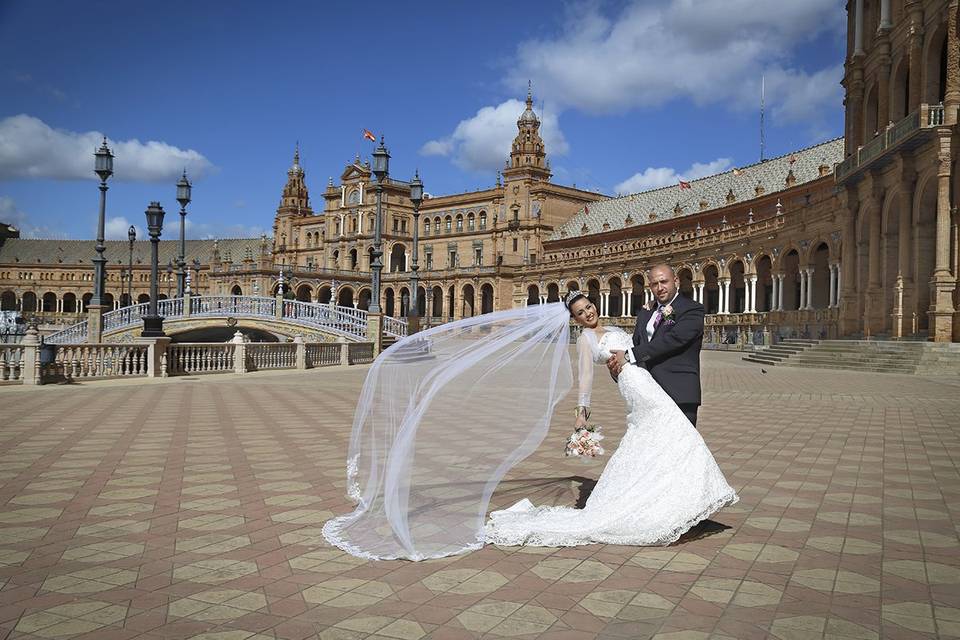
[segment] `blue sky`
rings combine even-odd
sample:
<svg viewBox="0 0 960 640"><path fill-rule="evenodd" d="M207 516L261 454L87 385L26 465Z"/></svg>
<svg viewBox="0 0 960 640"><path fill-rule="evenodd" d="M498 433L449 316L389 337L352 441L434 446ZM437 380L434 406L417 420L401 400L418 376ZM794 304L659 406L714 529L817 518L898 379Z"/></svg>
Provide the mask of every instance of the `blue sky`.
<svg viewBox="0 0 960 640"><path fill-rule="evenodd" d="M191 237L236 237L269 232L297 140L315 208L329 176L336 178L357 152L366 158L374 146L361 138L362 127L384 135L392 155L391 176L406 180L419 168L428 192L439 195L491 186L506 154L530 79L556 181L613 194L648 189L758 161L760 77L765 76L768 158L841 135L845 15L840 0L777 3L764 0L679 0L596 2L385 3L309 2L61 2L0 0L0 219L18 225L28 237L94 237L98 199L92 154L99 135L106 135L117 156L108 194L108 235L122 238L130 222L141 228L146 204L158 199L171 214L177 210L174 183L184 166L195 182L188 218Z"/></svg>

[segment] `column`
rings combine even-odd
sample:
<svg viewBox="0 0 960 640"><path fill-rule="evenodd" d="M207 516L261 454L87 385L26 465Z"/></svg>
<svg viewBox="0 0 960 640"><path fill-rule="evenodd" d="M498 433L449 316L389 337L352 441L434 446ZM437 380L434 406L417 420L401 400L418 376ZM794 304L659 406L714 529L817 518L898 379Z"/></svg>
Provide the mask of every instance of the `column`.
<svg viewBox="0 0 960 640"><path fill-rule="evenodd" d="M890 65L890 55L884 54L880 59L880 66L878 70L878 91L877 130L881 135L885 135L886 128L890 121L889 117L890 109L889 91ZM889 43L884 40L884 45L887 51L889 51ZM872 140L872 131L870 135Z"/></svg>
<svg viewBox="0 0 960 640"><path fill-rule="evenodd" d="M842 272L841 265L838 264L836 270L836 300L835 304L839 309L840 303L840 296L842 289Z"/></svg>
<svg viewBox="0 0 960 640"><path fill-rule="evenodd" d="M748 311L752 313L756 313L757 311L756 294L758 277L754 275L750 277L749 284L749 304Z"/></svg>
<svg viewBox="0 0 960 640"><path fill-rule="evenodd" d="M891 16L891 4L890 0L881 0L880 25L880 29L888 29L892 27Z"/></svg>
<svg viewBox="0 0 960 640"><path fill-rule="evenodd" d="M911 233L912 229L911 221L913 206L913 194L915 186L915 173L901 179L898 197L899 214L898 229L898 272L902 276L904 287L904 308L912 310L916 308L915 296L916 286L913 280L912 247Z"/></svg>
<svg viewBox="0 0 960 640"><path fill-rule="evenodd" d="M722 279L719 282L720 301L719 308L719 314L729 314L729 285L730 283L728 279Z"/></svg>
<svg viewBox="0 0 960 640"><path fill-rule="evenodd" d="M626 317L632 316L629 301L630 303L632 290L630 289L624 289L622 292L622 307L623 311L622 315Z"/></svg>
<svg viewBox="0 0 960 640"><path fill-rule="evenodd" d="M404 265L405 267L404 271L407 272L411 271L411 255L409 250L405 252L405 261Z"/></svg>
<svg viewBox="0 0 960 640"><path fill-rule="evenodd" d="M705 298L704 291L705 293L705 282L699 284L697 289L698 293L698 300L697 300L700 304L704 304Z"/></svg>
<svg viewBox="0 0 960 640"><path fill-rule="evenodd" d="M609 293L605 292L600 292L600 317L607 317L608 315L609 297L608 299Z"/></svg>
<svg viewBox="0 0 960 640"><path fill-rule="evenodd" d="M783 294L785 274L778 274L777 309L780 311L784 311Z"/></svg>
<svg viewBox="0 0 960 640"><path fill-rule="evenodd" d="M830 264L830 300L827 306L832 309L836 306L837 292L837 283L836 279L837 275L837 264Z"/></svg>
<svg viewBox="0 0 960 640"><path fill-rule="evenodd" d="M779 309L777 301L778 299L779 281L779 277L777 274L771 273L771 279L772 285L771 298L769 302L769 306L771 311L778 311Z"/></svg>
<svg viewBox="0 0 960 640"><path fill-rule="evenodd" d="M940 141L936 226L935 265L931 286L931 294L929 336L935 341L951 341L953 330L953 290L957 281L950 269L950 244L951 240L950 217L950 186L952 175L951 169L950 130L944 128Z"/></svg>
<svg viewBox="0 0 960 640"><path fill-rule="evenodd" d="M923 59L924 31L922 20L922 10L916 10L911 18L909 42L909 62L908 113L918 108L922 98ZM915 7L920 7L919 2Z"/></svg>
<svg viewBox="0 0 960 640"><path fill-rule="evenodd" d="M839 329L842 335L851 333L857 330L858 324L859 307L856 292L849 286L855 282L855 269L857 260L856 249L857 244L856 233L856 202L848 204L848 209L845 217L841 251L840 270L838 277L838 298L841 309ZM855 197L852 193L849 197Z"/></svg>
<svg viewBox="0 0 960 640"><path fill-rule="evenodd" d="M869 210L869 233L868 237L869 243L868 249L869 271L869 281L868 290L874 290L879 289L881 285L881 264L880 251L881 237L880 208L872 205Z"/></svg>
<svg viewBox="0 0 960 640"><path fill-rule="evenodd" d="M856 0L855 7L855 29L854 34L855 46L854 55L864 55L863 44L863 0Z"/></svg>
<svg viewBox="0 0 960 640"><path fill-rule="evenodd" d="M806 294L807 284L806 269L798 269L798 275L800 279L800 293L798 305L798 310L804 310L806 307Z"/></svg>
<svg viewBox="0 0 960 640"><path fill-rule="evenodd" d="M813 300L813 287L814 281L813 277L814 273L814 268L811 267L807 269L807 275L806 279L807 283L806 291L807 295L806 302L806 308L810 310L814 309Z"/></svg>

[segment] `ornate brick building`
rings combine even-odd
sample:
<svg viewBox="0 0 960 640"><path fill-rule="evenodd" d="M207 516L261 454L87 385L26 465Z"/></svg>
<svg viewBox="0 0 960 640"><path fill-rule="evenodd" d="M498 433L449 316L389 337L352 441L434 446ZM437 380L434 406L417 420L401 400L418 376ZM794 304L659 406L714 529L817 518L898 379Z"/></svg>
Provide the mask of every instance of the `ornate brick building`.
<svg viewBox="0 0 960 640"><path fill-rule="evenodd" d="M628 324L645 297L646 271L660 260L677 265L685 293L708 306L709 340L755 340L761 332L786 336L836 337L866 335L960 341L960 259L956 197L960 183L957 167L960 76L958 69L958 0L850 0L845 75L845 136L779 157L680 185L614 198L553 183L548 159L530 94L502 173L488 190L425 198L420 211L420 314L433 323L519 305L555 301L571 286L589 290L604 314ZM375 184L369 164L356 157L322 192L322 207L313 211L298 148L275 216L272 238L188 242L188 262L199 261L194 290L219 294L274 295L282 277L291 294L300 299L367 308L370 298L370 257L375 209ZM91 289L93 242L23 240L0 233L0 305L29 312L79 309ZM414 218L407 182L388 178L383 187L384 268L381 307L390 316L407 314ZM108 290L121 305L128 246L108 242ZM136 243L133 300L141 299L147 289L146 243ZM162 242L161 265L175 253L175 242Z"/></svg>

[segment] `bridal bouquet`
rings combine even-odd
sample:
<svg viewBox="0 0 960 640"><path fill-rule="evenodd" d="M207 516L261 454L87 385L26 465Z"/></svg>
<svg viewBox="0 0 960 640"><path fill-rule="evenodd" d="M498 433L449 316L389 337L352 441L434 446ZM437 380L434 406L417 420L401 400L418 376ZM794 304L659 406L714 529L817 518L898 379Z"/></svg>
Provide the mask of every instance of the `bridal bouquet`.
<svg viewBox="0 0 960 640"><path fill-rule="evenodd" d="M575 430L568 438L565 449L565 457L596 457L604 454L604 450L600 444L603 436L600 432L602 428L598 425L588 425Z"/></svg>

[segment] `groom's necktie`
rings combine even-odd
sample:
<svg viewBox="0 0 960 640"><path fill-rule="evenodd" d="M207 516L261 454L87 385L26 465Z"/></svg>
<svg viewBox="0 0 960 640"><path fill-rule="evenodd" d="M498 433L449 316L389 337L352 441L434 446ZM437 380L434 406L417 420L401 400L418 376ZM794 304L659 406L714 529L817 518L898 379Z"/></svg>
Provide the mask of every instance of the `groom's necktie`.
<svg viewBox="0 0 960 640"><path fill-rule="evenodd" d="M654 320L653 326L654 332L658 328L661 323L663 319L662 307L659 307L656 313L656 316Z"/></svg>

